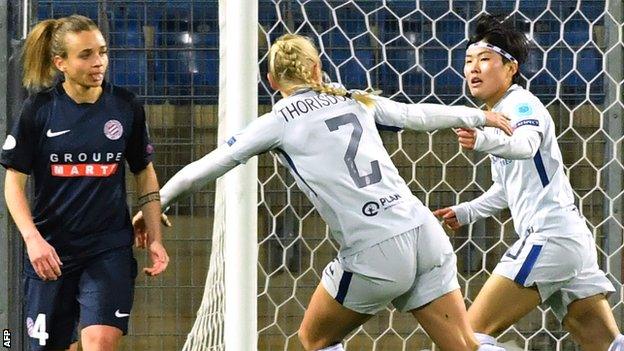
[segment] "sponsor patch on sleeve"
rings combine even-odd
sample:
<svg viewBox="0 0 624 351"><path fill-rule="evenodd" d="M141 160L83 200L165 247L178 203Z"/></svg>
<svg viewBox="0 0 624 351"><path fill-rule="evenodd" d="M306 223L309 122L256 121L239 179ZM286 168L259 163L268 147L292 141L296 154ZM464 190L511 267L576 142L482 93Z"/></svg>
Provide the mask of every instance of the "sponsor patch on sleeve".
<svg viewBox="0 0 624 351"><path fill-rule="evenodd" d="M529 116L533 114L533 108L527 103L521 103L517 105L515 109L518 115L521 116Z"/></svg>
<svg viewBox="0 0 624 351"><path fill-rule="evenodd" d="M226 143L230 146L231 146L236 142L236 138L235 137L231 137Z"/></svg>
<svg viewBox="0 0 624 351"><path fill-rule="evenodd" d="M527 125L534 126L539 126L539 121L536 119L526 119L520 121L515 124L515 128L516 128Z"/></svg>
<svg viewBox="0 0 624 351"><path fill-rule="evenodd" d="M16 140L12 135L8 135L2 147L3 150L11 150L15 148L17 143L16 144Z"/></svg>

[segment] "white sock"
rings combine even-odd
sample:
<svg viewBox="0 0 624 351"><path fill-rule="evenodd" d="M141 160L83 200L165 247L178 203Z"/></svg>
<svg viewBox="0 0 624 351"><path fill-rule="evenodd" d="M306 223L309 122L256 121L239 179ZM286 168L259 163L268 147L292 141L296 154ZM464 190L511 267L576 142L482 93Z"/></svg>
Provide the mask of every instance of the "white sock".
<svg viewBox="0 0 624 351"><path fill-rule="evenodd" d="M497 344L497 342L495 338L489 335L480 333L474 333L475 336L481 345L491 345L496 346Z"/></svg>
<svg viewBox="0 0 624 351"><path fill-rule="evenodd" d="M319 351L344 351L344 348L343 348L341 343L339 343L334 345L318 350Z"/></svg>
<svg viewBox="0 0 624 351"><path fill-rule="evenodd" d="M609 351L624 351L624 335L620 333L612 343L608 350Z"/></svg>
<svg viewBox="0 0 624 351"><path fill-rule="evenodd" d="M497 346L486 344L482 344L478 349L478 351L506 351L504 348Z"/></svg>

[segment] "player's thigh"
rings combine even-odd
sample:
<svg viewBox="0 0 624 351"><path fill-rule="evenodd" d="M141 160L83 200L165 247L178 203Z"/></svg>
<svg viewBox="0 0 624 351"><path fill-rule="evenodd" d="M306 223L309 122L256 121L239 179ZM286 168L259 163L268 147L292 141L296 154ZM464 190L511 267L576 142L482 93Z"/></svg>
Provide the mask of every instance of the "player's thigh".
<svg viewBox="0 0 624 351"><path fill-rule="evenodd" d="M457 259L447 235L434 217L431 214L417 230L415 250L416 250L416 268L413 279L412 286L404 293L392 301L393 305L402 312L409 311L421 307L450 292L459 289L459 284L457 278Z"/></svg>
<svg viewBox="0 0 624 351"><path fill-rule="evenodd" d="M28 276L24 277L25 317L25 322L30 350L66 350L77 340L77 327L79 315L79 307L76 301L78 281L78 276L73 274L61 276L57 281L43 281L39 278Z"/></svg>
<svg viewBox="0 0 624 351"><path fill-rule="evenodd" d="M334 344L339 342L352 331L372 317L372 315L359 313L345 307L336 301L326 290L321 283L319 284L312 296L309 304L305 312L304 317L299 330L299 336L305 348L309 350L320 349Z"/></svg>
<svg viewBox="0 0 624 351"><path fill-rule="evenodd" d="M501 332L510 326L540 304L540 296L536 288L522 286L507 278L493 273L488 279L476 297L474 302L468 310L468 316L471 325L474 331L491 335Z"/></svg>
<svg viewBox="0 0 624 351"><path fill-rule="evenodd" d="M133 303L135 279L137 274L137 264L130 247L122 247L102 253L90 260L86 265L80 281L80 290L78 299L81 308L80 325L84 327L95 325L113 326L120 330L124 335L127 333L128 323Z"/></svg>
<svg viewBox="0 0 624 351"><path fill-rule="evenodd" d="M582 264L578 272L575 276L561 284L558 290L545 300L545 304L549 306L557 318L561 321L568 315L569 309L572 304L576 304L582 306L586 305L586 301L594 301L590 297L596 298L600 296L607 296L616 290L605 274L599 267L597 261L596 248L593 236L587 231L586 239L581 248L576 256ZM540 292L544 289L540 288Z"/></svg>
<svg viewBox="0 0 624 351"><path fill-rule="evenodd" d="M606 297L601 293L596 295L576 300L568 305L568 312L563 321L564 328L572 334L574 339L586 349L607 349L610 344L620 333L620 332Z"/></svg>
<svg viewBox="0 0 624 351"><path fill-rule="evenodd" d="M554 237L539 233L533 233L522 237L514 243L504 255L494 270L493 274L486 282L469 310L469 317L473 328L478 332L490 334L495 334L505 329L514 323L538 305L560 291L564 286L580 272L583 264L583 244L580 236L560 237Z"/></svg>
<svg viewBox="0 0 624 351"><path fill-rule="evenodd" d="M473 350L477 347L478 343L470 326L468 320L465 305L460 291L457 289L437 298L426 305L414 310L410 311L432 339L441 350L454 351Z"/></svg>

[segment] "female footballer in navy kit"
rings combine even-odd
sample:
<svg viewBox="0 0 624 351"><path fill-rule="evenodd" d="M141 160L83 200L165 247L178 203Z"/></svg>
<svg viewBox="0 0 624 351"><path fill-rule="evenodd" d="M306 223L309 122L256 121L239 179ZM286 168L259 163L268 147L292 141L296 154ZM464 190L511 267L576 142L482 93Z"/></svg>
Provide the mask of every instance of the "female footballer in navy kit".
<svg viewBox="0 0 624 351"><path fill-rule="evenodd" d="M32 350L55 350L76 349L79 326L83 350L115 350L122 335L126 333L132 304L137 265L132 253L133 233L126 200L125 160L135 176L140 204L151 234L147 244L153 266L144 270L148 275L158 275L166 269L169 259L161 241L159 187L151 160L153 148L149 141L143 108L132 93L106 83L103 78L108 65L107 44L93 20L73 14L69 17L42 21L35 26L26 39L24 54L24 87L37 92L28 98L24 104L19 119L4 142L0 163L6 168L5 193L7 206L25 242L29 260L25 264L26 325ZM32 212L26 197L25 186L29 173L34 179L34 194ZM55 84L59 72L65 79Z"/></svg>

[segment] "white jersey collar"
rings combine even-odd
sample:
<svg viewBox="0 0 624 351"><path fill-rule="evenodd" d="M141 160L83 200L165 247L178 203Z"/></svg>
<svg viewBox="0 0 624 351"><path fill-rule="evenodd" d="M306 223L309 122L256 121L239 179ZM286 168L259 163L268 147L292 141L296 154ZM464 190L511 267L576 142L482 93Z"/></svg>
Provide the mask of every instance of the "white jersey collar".
<svg viewBox="0 0 624 351"><path fill-rule="evenodd" d="M511 93L511 92L523 89L522 87L517 84L512 84L501 98L494 106L492 109L492 111L496 111L499 107L504 101Z"/></svg>

